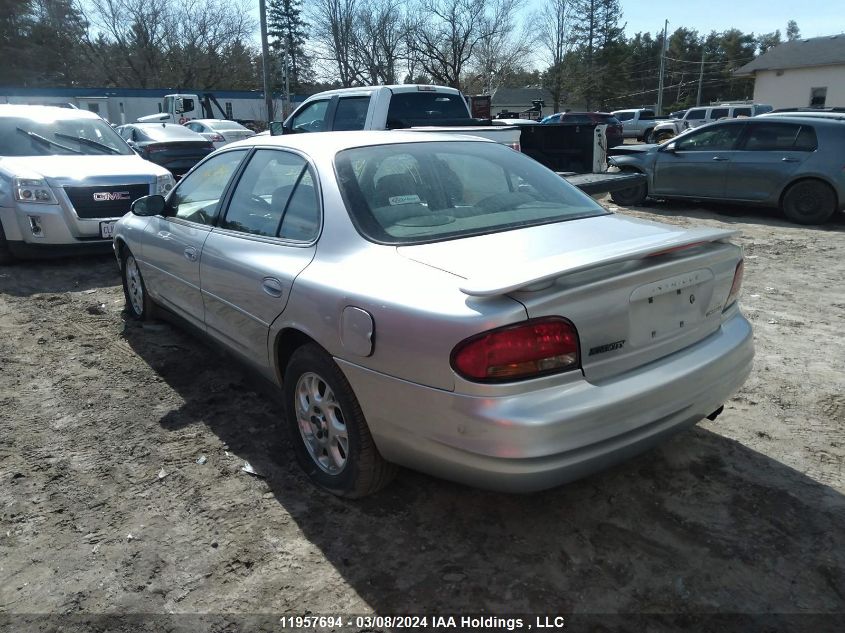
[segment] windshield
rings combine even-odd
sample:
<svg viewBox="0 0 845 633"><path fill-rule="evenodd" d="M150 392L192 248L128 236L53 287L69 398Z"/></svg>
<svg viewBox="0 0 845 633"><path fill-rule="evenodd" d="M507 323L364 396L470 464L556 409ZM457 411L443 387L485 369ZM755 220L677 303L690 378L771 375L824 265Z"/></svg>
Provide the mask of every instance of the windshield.
<svg viewBox="0 0 845 633"><path fill-rule="evenodd" d="M422 142L374 146L344 150L336 155L335 164L342 195L354 224L364 236L376 242L394 244L413 244L507 230L533 225L601 215L607 212L589 197L557 175L523 154L496 143L457 141L453 142Z"/></svg>
<svg viewBox="0 0 845 633"><path fill-rule="evenodd" d="M83 118L61 118L41 117L35 118L13 117L0 117L0 156L80 155L96 155L133 154L133 152L113 129L103 119Z"/></svg>

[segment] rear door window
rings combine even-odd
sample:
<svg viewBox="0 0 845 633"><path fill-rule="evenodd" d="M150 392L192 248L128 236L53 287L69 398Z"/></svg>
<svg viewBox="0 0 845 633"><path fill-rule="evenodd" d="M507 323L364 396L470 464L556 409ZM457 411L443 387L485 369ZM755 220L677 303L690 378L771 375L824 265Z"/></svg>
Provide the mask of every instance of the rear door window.
<svg viewBox="0 0 845 633"><path fill-rule="evenodd" d="M733 117L748 117L752 116L752 109L749 107L743 107L739 108L734 108L733 113Z"/></svg>
<svg viewBox="0 0 845 633"><path fill-rule="evenodd" d="M333 126L333 130L337 131L364 130L370 100L370 96L359 96L355 97L344 97L339 99L336 110Z"/></svg>
<svg viewBox="0 0 845 633"><path fill-rule="evenodd" d="M686 116L686 120L704 120L706 113L706 109L691 109Z"/></svg>
<svg viewBox="0 0 845 633"><path fill-rule="evenodd" d="M817 140L813 128L796 124L780 123L755 123L750 125L743 148L749 151L814 151L817 146Z"/></svg>
<svg viewBox="0 0 845 633"><path fill-rule="evenodd" d="M306 241L315 238L318 225L319 209L312 177L305 159L294 153L277 150L258 150L254 154L237 184L224 219L220 224L221 228L249 234L270 237L281 237L301 241Z"/></svg>
<svg viewBox="0 0 845 633"><path fill-rule="evenodd" d="M710 118L715 121L729 116L729 108L713 108L711 111Z"/></svg>
<svg viewBox="0 0 845 633"><path fill-rule="evenodd" d="M620 112L615 115L620 121L628 121L633 119L634 117L634 113L632 112Z"/></svg>

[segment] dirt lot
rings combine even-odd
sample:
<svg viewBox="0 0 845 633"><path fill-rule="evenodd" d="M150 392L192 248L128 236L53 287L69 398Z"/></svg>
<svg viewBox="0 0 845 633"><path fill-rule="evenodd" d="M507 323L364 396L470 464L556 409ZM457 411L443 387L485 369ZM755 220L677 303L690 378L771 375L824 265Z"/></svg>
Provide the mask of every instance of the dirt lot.
<svg viewBox="0 0 845 633"><path fill-rule="evenodd" d="M0 629L23 630L55 621L28 621L18 614L181 613L227 614L201 626L187 618L162 621L151 630L235 630L239 614L496 613L593 614L588 630L657 630L653 624L692 630L758 630L754 613L792 614L791 620L775 619L770 630L842 631L845 591L845 220L819 229L783 223L774 212L655 204L624 212L639 217L741 229L747 259L743 304L755 328L757 355L753 376L715 422L706 421L660 448L612 470L548 492L522 497L481 492L407 471L381 496L358 502L341 501L312 487L299 472L282 429L279 404L256 390L255 378L205 342L166 322L143 325L125 321L117 266L111 257L31 263L0 269ZM633 617L604 614L664 614L642 629ZM733 614L719 627L700 625L709 614ZM96 628L96 619L86 616L65 621ZM264 478L240 472L247 460Z"/></svg>

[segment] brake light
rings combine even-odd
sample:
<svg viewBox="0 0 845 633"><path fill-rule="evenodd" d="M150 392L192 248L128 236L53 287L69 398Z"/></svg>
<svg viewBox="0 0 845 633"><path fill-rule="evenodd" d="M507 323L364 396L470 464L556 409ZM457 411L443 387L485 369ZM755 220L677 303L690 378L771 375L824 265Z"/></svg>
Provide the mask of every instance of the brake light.
<svg viewBox="0 0 845 633"><path fill-rule="evenodd" d="M728 296L724 306L723 311L727 310L731 306L736 302L740 293L744 275L744 260L741 259L738 263L736 267L733 282Z"/></svg>
<svg viewBox="0 0 845 633"><path fill-rule="evenodd" d="M510 148L518 152L521 152L521 145L519 141L511 143L506 143L505 145Z"/></svg>
<svg viewBox="0 0 845 633"><path fill-rule="evenodd" d="M167 151L168 147L165 145L149 145L144 149L149 153L153 153L158 152Z"/></svg>
<svg viewBox="0 0 845 633"><path fill-rule="evenodd" d="M654 257L663 255L675 252L682 250L693 248L701 245L707 243L703 241L701 242L696 242L684 245L673 247L648 254L647 257Z"/></svg>
<svg viewBox="0 0 845 633"><path fill-rule="evenodd" d="M559 316L531 320L493 330L468 338L457 345L451 354L451 365L458 374L469 380L479 382L503 382L531 378L579 368L579 352L577 332L573 324Z"/></svg>

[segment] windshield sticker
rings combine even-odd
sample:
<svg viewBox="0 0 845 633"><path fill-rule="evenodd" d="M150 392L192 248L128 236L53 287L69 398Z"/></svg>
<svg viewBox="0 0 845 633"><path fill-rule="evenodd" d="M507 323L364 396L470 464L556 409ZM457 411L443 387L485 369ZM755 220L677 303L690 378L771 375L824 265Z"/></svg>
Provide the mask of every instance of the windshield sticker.
<svg viewBox="0 0 845 633"><path fill-rule="evenodd" d="M416 203L421 203L421 200L419 196L414 194L409 195L393 196L388 198L389 203L391 206L407 204Z"/></svg>

